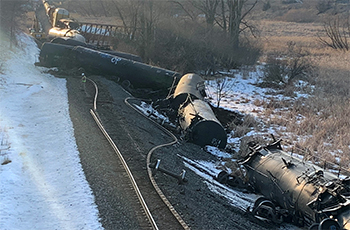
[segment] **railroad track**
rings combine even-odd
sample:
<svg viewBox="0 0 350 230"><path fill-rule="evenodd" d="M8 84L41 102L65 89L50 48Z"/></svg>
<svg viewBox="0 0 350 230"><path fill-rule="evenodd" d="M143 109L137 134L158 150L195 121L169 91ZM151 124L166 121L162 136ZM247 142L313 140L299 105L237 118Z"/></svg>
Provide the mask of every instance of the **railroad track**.
<svg viewBox="0 0 350 230"><path fill-rule="evenodd" d="M126 177L130 180L126 189L132 190L135 195L134 204L129 204L134 206L134 210L137 205L139 210L137 212L136 218L138 221L140 227L139 229L163 229L165 225L169 229L190 229L168 200L159 187L154 179L150 168L146 166L149 179L154 189L158 195L158 200L155 202L154 196L149 196L150 191L149 186L145 181L139 182L140 186L138 185L132 172L123 156L123 155L105 128L97 112L97 100L99 92L99 88L95 82L89 78L86 79L91 82L94 87L93 107L90 111L90 113L99 128L112 147L115 153L118 157ZM151 155L156 149L176 143L177 141L176 137L160 126L159 128L173 138L173 141L155 146L148 152L146 165L150 164ZM131 143L138 152L141 152L137 145L136 141L132 138L131 134L127 130L125 126L120 129L124 131L122 135L126 135L129 139ZM141 192L143 190L147 197L152 204L154 212L160 224L161 228L159 228L151 211ZM133 108L133 106L127 101L132 98L127 98L124 103ZM139 171L141 170L134 167L135 171ZM153 204L158 203L157 206ZM167 214L164 213L166 209ZM159 214L160 211L163 214ZM155 125L158 125L156 122Z"/></svg>

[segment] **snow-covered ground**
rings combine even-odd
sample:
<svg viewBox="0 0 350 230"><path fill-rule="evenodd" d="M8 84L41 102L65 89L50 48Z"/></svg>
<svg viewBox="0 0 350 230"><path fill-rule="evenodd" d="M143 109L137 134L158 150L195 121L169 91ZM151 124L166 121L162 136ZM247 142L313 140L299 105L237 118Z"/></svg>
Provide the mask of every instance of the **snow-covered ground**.
<svg viewBox="0 0 350 230"><path fill-rule="evenodd" d="M102 229L98 215L98 209L94 202L94 197L83 172L81 165L73 131L73 126L69 116L66 80L57 78L43 72L41 68L33 66L39 54L39 49L31 38L25 35L20 35L20 42L22 49L17 49L12 52L1 52L1 58L2 68L0 72L0 229L4 230L39 229L65 229L69 230L80 229ZM7 50L9 44L3 43L0 50Z"/></svg>
<svg viewBox="0 0 350 230"><path fill-rule="evenodd" d="M300 80L295 83L293 97L282 95L283 91L270 88L264 88L257 86L262 82L263 76L263 69L264 65L257 65L254 69L246 70L233 70L226 73L221 73L224 77L220 80L218 86L218 80L212 80L206 82L208 97L212 106L217 106L218 100L220 100L220 107L230 111L234 111L240 114L252 116L260 126L260 131L256 130L252 127L250 131L243 136L236 138L233 131L228 137L228 143L238 151L241 139L245 136L267 136L272 134L279 138L286 140L290 139L290 134L285 131L286 127L280 125L276 126L271 124L267 126L263 125L269 123L271 119L278 117L279 119L283 119L283 113L288 113L289 108L283 105L301 98L306 98L311 95L304 92L312 92L314 87L306 82ZM265 115L267 102L273 102L282 106L274 109L275 114ZM304 116L299 115L297 120L301 121ZM223 89L219 92L218 92L219 88Z"/></svg>

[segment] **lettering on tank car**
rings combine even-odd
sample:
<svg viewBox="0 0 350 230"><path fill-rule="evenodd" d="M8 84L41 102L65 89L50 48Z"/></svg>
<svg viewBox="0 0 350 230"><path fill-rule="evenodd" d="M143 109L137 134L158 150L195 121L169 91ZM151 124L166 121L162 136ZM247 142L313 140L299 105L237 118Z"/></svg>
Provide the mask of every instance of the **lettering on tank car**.
<svg viewBox="0 0 350 230"><path fill-rule="evenodd" d="M111 60L111 62L115 64L115 65L120 61L123 59L119 58L113 57Z"/></svg>
<svg viewBox="0 0 350 230"><path fill-rule="evenodd" d="M213 138L211 142L212 145L215 146L219 146L221 142L222 141L215 138Z"/></svg>
<svg viewBox="0 0 350 230"><path fill-rule="evenodd" d="M109 55L105 53L100 53L99 55L103 58L109 58ZM93 51L89 51L92 53L93 53Z"/></svg>

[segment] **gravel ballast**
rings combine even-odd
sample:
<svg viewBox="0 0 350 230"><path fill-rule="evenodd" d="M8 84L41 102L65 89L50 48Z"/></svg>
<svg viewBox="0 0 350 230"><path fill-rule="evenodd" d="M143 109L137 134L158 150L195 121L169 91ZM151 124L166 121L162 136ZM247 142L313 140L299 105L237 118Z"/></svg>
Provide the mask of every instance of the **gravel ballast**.
<svg viewBox="0 0 350 230"><path fill-rule="evenodd" d="M156 180L163 192L187 224L193 229L279 229L275 226L259 222L241 210L230 205L226 199L210 191L203 178L184 166L181 156L194 160L217 161L216 157L211 155L196 145L180 141L178 144L158 149L153 153L152 162L160 158L162 167L178 174L185 168L188 182L184 184L178 184L176 179L158 172L156 176ZM101 221L105 229L139 229L127 218L121 218L131 212L123 194L116 192L121 185L114 182L114 178L119 177L117 157L111 150L110 146L95 123L89 112L92 107L94 89L92 84L86 83L87 95L81 88L81 82L79 77L63 76L67 78L67 83L71 117L75 132L75 136L80 154L81 162L88 181L93 191L99 209ZM172 142L171 138L154 124L142 116L125 104L124 99L131 96L119 84L99 76L87 76L99 84L99 96L97 106L97 111L106 129L122 153L126 153L126 160L131 170L143 171L134 174L136 182L141 184L149 181L146 169L146 157L148 152L157 145ZM158 209L149 204L151 211ZM143 194L147 203L148 194ZM170 229L179 229L176 227L166 226ZM161 217L156 215L155 219L161 219Z"/></svg>

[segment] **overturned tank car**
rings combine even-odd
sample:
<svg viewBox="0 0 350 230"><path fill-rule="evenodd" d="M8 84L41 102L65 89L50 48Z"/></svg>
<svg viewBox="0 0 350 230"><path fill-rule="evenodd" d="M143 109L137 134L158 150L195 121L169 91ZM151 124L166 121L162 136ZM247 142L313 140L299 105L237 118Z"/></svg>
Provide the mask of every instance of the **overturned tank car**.
<svg viewBox="0 0 350 230"><path fill-rule="evenodd" d="M178 118L180 127L184 130L186 137L192 142L202 147L208 145L215 146L219 148L224 149L227 143L227 136L226 132L221 124L214 114L208 103L204 101L198 99L193 101L188 101L181 106L178 111Z"/></svg>
<svg viewBox="0 0 350 230"><path fill-rule="evenodd" d="M134 61L139 62L143 62L142 58L139 56L132 54L109 49L111 48L98 46L79 41L75 39L72 39L68 37L56 37L49 42L51 43L45 43L46 49L52 44L56 44L67 45L72 46L71 49L73 49L73 46L81 46L102 52L117 56Z"/></svg>
<svg viewBox="0 0 350 230"><path fill-rule="evenodd" d="M181 76L179 73L161 68L145 64L138 61L143 61L138 56L120 52L108 50L97 50L82 46L72 46L75 44L81 44L82 42L73 41L60 38L59 40L55 40L56 43L44 43L39 56L40 64L47 67L61 67L66 68L81 67L93 74L100 74L110 76L115 79L121 79L121 81L127 81L136 87L156 89L167 89L173 84L178 82L178 78ZM72 45L63 45L64 42Z"/></svg>
<svg viewBox="0 0 350 230"><path fill-rule="evenodd" d="M246 176L245 181L258 192L265 196L257 200L250 212L255 216L261 219L270 220L276 223L287 222L291 222L300 226L309 226L309 229L321 230L326 229L334 230L341 229L350 229L350 178L348 177L341 179L335 175L309 162L306 162L289 154L282 150L280 141L277 141L265 147L257 145L251 148L251 152L242 158L239 164L245 168L246 172ZM224 181L224 173L221 173L219 180Z"/></svg>
<svg viewBox="0 0 350 230"><path fill-rule="evenodd" d="M48 67L60 67L65 66L70 62L67 62L67 57L71 55L72 55L72 49L73 47L69 45L65 45L45 42L41 47L41 49L39 57L39 63L35 64L38 65Z"/></svg>
<svg viewBox="0 0 350 230"><path fill-rule="evenodd" d="M205 87L205 83L203 79L198 75L193 73L189 73L183 76L182 76L177 85L174 92L173 97L172 103L173 107L178 108L179 108L180 104L184 103L187 99L187 97L191 97L192 100L197 99L203 100L206 96Z"/></svg>
<svg viewBox="0 0 350 230"><path fill-rule="evenodd" d="M130 60L122 57L91 49L79 46L73 48L74 58L79 64L80 66L94 73L107 75L112 76L117 76L122 80L126 80L131 82L135 87L145 88L160 89L165 89L170 87L173 83L178 81L178 79L181 75L179 73L161 68L149 65L139 62Z"/></svg>
<svg viewBox="0 0 350 230"><path fill-rule="evenodd" d="M176 87L173 95L172 106L177 109L178 115L178 122L185 135L188 140L200 146L210 145L224 149L227 143L227 136L226 132L209 105L204 99L206 97L204 81L199 75L191 73L183 76L182 77Z"/></svg>

